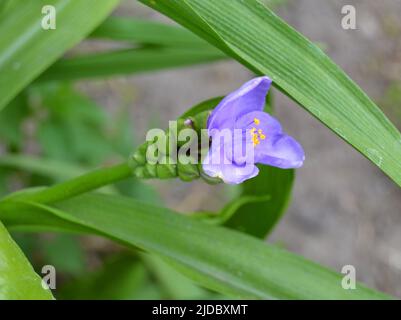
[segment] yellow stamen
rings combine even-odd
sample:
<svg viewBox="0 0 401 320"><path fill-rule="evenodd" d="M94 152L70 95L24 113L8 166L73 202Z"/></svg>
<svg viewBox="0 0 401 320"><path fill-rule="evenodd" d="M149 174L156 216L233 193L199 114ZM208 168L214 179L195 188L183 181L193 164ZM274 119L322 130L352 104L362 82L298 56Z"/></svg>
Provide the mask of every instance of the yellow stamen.
<svg viewBox="0 0 401 320"><path fill-rule="evenodd" d="M258 125L260 124L260 120L258 118L254 118L254 122L257 126Z"/></svg>
<svg viewBox="0 0 401 320"><path fill-rule="evenodd" d="M252 138L252 140L254 147L260 143L259 139L258 139L257 135L253 135Z"/></svg>
<svg viewBox="0 0 401 320"><path fill-rule="evenodd" d="M254 127L253 126L250 130L252 140L253 144L254 148L255 147L259 144L260 144L260 140L264 140L266 139L266 135L263 134L263 130L261 129L257 129ZM259 119L256 119L255 117L254 122L258 124L260 123Z"/></svg>

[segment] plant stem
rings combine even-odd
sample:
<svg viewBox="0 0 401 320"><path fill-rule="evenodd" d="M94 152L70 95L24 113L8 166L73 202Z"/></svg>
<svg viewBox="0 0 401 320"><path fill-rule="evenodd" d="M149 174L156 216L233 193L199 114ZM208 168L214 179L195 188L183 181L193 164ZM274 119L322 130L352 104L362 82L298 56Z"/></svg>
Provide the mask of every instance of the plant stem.
<svg viewBox="0 0 401 320"><path fill-rule="evenodd" d="M130 177L132 174L132 168L129 167L127 162L126 162L105 168L98 169L72 179L33 193L18 195L15 198L46 204L70 198L83 193L94 190L117 181Z"/></svg>

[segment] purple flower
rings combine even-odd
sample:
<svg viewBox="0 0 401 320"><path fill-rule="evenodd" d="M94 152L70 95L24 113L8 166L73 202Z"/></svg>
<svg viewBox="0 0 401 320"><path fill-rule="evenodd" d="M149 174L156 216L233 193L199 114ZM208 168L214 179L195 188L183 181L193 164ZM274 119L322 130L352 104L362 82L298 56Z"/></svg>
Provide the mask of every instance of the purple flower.
<svg viewBox="0 0 401 320"><path fill-rule="evenodd" d="M260 163L285 169L301 167L305 158L303 149L297 141L283 132L280 123L273 117L263 111L265 104L265 99L272 82L266 75L249 81L235 91L225 97L210 114L207 124L208 134L211 139L211 146L202 164L204 172L211 177L219 177L227 184L238 184L257 175L259 171L255 164Z"/></svg>

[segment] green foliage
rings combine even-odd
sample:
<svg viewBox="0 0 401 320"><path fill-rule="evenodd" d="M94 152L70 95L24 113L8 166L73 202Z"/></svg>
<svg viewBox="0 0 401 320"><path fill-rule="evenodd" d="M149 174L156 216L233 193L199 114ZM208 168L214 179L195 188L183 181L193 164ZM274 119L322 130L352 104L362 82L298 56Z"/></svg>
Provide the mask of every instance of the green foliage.
<svg viewBox="0 0 401 320"><path fill-rule="evenodd" d="M35 105L47 114L38 121L37 136L44 156L52 159L87 164L97 164L100 160L105 159L115 152L110 144L104 142L108 139L106 132L106 122L107 116L103 110L91 100L79 94L68 85L50 84L51 85L35 87L30 91L31 99L37 101Z"/></svg>
<svg viewBox="0 0 401 320"><path fill-rule="evenodd" d="M224 221L224 225L258 237L263 238L272 230L281 217L287 207L290 197L292 186L295 176L294 170L284 170L267 166L261 166L259 175L255 178L244 182L241 186L242 191L241 196L230 203L223 209L220 215L226 217Z"/></svg>
<svg viewBox="0 0 401 320"><path fill-rule="evenodd" d="M167 68L187 66L199 63L209 62L221 59L226 56L214 50L205 49L181 48L139 48L137 49L126 49L103 53L86 55L84 56L60 60L47 70L37 81L62 80L73 80L86 78L105 77L109 77L114 75L129 74L161 70Z"/></svg>
<svg viewBox="0 0 401 320"><path fill-rule="evenodd" d="M92 33L91 37L116 41L129 46L129 48L113 50L94 54L88 54L60 60L43 73L37 81L64 80L72 80L86 78L111 77L110 76L162 70L167 68L188 66L194 64L210 62L222 59L226 57L223 53L183 28L150 21L121 18L109 18Z"/></svg>
<svg viewBox="0 0 401 320"><path fill-rule="evenodd" d="M23 135L22 128L23 122L29 115L30 111L27 103L25 94L21 94L14 99L10 102L9 107L1 112L0 123L0 143L4 144L9 151L15 151L21 149L23 141Z"/></svg>
<svg viewBox="0 0 401 320"><path fill-rule="evenodd" d="M67 179L72 177L77 176L85 172L83 168L73 164L69 163L62 162L55 160L43 158L39 158L31 156L19 154L7 154L0 156L0 166L2 167L18 169L24 171L47 177L49 177L55 181Z"/></svg>
<svg viewBox="0 0 401 320"><path fill-rule="evenodd" d="M0 110L28 84L68 49L79 42L101 22L111 11L119 0L89 0L85 1L63 0L36 0L34 1L20 1L7 7L7 11L0 13L0 29L2 33L0 40ZM58 28L54 30L45 30L41 29L42 9L44 5L52 5L56 8ZM61 26L69 26L68 29Z"/></svg>
<svg viewBox="0 0 401 320"><path fill-rule="evenodd" d="M61 290L58 297L62 299L155 299L163 298L155 285L151 281L150 276L144 265L130 255L125 255L121 254L108 259L100 269L92 272L87 272L86 275L72 281Z"/></svg>
<svg viewBox="0 0 401 320"><path fill-rule="evenodd" d="M166 258L189 277L206 287L228 295L251 298L312 299L375 299L386 298L385 294L377 293L359 284L356 290L344 290L341 285L341 275L281 249L265 244L254 238L241 233L224 228L210 225L175 213L169 210L116 195L107 195L87 194L48 206L22 200L3 200L0 205L0 218L7 226L21 230L51 230L92 233L108 237L128 246L138 247Z"/></svg>
<svg viewBox="0 0 401 320"><path fill-rule="evenodd" d="M84 274L86 271L86 266L84 254L83 250L77 238L69 235L63 234L59 234L61 235L56 235L50 239L48 239L41 244L41 250L43 253L43 261L50 265L54 265L56 269L59 273L74 275Z"/></svg>
<svg viewBox="0 0 401 320"><path fill-rule="evenodd" d="M393 82L387 89L384 95L379 101L380 106L386 111L390 114L399 128L401 128L401 107L400 109L401 103L401 82Z"/></svg>
<svg viewBox="0 0 401 320"><path fill-rule="evenodd" d="M194 282L189 279L180 273L161 258L155 255L151 255L147 254L142 256L145 263L149 268L150 271L159 281L165 297L173 299L215 299L222 296L217 295L195 285Z"/></svg>
<svg viewBox="0 0 401 320"><path fill-rule="evenodd" d="M215 51L217 54L219 51L208 43L182 27L151 21L132 18L124 18L108 17L90 36L90 38L110 40L118 41L122 41L137 45L148 46L150 45L160 47L176 47L191 48L208 49L210 52Z"/></svg>
<svg viewBox="0 0 401 320"><path fill-rule="evenodd" d="M36 274L24 255L8 233L0 221L0 300L11 299L35 299L48 300L53 298L50 290L43 289L41 283L41 278Z"/></svg>
<svg viewBox="0 0 401 320"><path fill-rule="evenodd" d="M270 299L386 299L390 297L357 284L357 290L344 290L341 286L341 275L298 256L261 241L275 226L287 207L295 175L293 171L261 166L259 176L237 187L238 196L218 213L202 213L186 216L154 204L161 201L152 188L130 177L133 169L125 162L115 166L101 166L117 156L127 157L135 145L128 109L122 108L116 117L111 117L94 102L77 91L73 85L60 81L138 73L215 61L231 56L258 74L265 74L272 78L276 86L376 164L401 186L401 136L370 99L316 46L294 30L258 1L206 0L140 0L146 4L171 17L186 28L130 18L108 18L99 26L116 4L118 0L52 0L22 1L8 0L0 2L0 109L8 105L0 114L0 148L6 152L0 155L0 195L8 192L10 179L29 187L0 199L0 220L10 229L24 231L51 231L102 236L127 247L134 253L123 252L105 261L102 267L89 272L77 237L63 234L49 238L15 236L33 262L53 263L68 281L55 296L60 298L127 299L146 298L189 299L211 299L229 297ZM40 279L0 222L0 299L52 299L52 293L41 288ZM133 172L137 177L180 178L185 181L201 176L199 169L186 166L173 168L144 166ZM103 52L62 57L65 52L89 34L90 39L110 40L125 48ZM203 126L208 113L220 101L221 97L208 100L186 111L179 119L180 124L189 117L197 129ZM41 9L44 4L55 5L58 29L47 31L40 29ZM381 103L386 108L400 100L398 85L391 88ZM23 154L28 138L37 140L39 156ZM27 134L22 128L26 122L34 123L35 131ZM134 155L136 166L143 155L143 144ZM274 7L283 0L270 0L262 2ZM83 194L99 188L102 193ZM100 166L97 170L82 174L91 168ZM31 254L40 250L39 259ZM135 253L139 249L149 253Z"/></svg>

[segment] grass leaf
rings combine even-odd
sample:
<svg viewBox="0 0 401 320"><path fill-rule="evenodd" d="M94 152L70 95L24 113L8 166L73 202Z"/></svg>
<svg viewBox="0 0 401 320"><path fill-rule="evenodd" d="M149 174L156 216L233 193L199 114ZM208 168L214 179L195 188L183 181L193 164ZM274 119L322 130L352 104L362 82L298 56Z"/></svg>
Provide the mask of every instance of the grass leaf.
<svg viewBox="0 0 401 320"><path fill-rule="evenodd" d="M107 77L118 75L155 71L170 68L180 67L209 62L225 58L225 55L215 50L187 48L143 48L116 50L115 51L92 54L66 59L61 59L48 69L38 80L39 82L53 80L75 80L84 78Z"/></svg>
<svg viewBox="0 0 401 320"><path fill-rule="evenodd" d="M0 14L0 28L1 32L0 43L0 110L28 84L67 50L76 44L97 26L110 12L118 2L118 0L87 0L83 1L67 0L37 0L33 1L20 1L16 4L8 6L6 11ZM43 30L41 24L42 20L45 16L42 12L42 8L46 5L53 5L56 10L56 30Z"/></svg>
<svg viewBox="0 0 401 320"><path fill-rule="evenodd" d="M165 24L160 22L144 20L134 18L108 17L90 36L90 38L120 41L124 41L135 44L164 46L173 47L182 47L193 48L197 47L204 48L208 48L209 50L218 52L218 50L186 29L179 26Z"/></svg>
<svg viewBox="0 0 401 320"><path fill-rule="evenodd" d="M92 194L86 195L56 203L51 206L8 199L1 202L0 218L7 226L27 230L49 230L92 233L104 236L129 246L138 247L163 257L172 263L187 276L204 286L230 296L266 299L272 298L285 299L376 299L389 298L385 294L379 293L358 284L356 290L344 290L341 285L342 275L318 265L303 258L239 232L222 227L209 225L203 222L178 214L167 209L119 196Z"/></svg>
<svg viewBox="0 0 401 320"><path fill-rule="evenodd" d="M13 300L22 299L49 300L53 298L50 290L43 289L41 283L41 278L37 275L20 249L13 240L1 222L0 223L0 300Z"/></svg>

